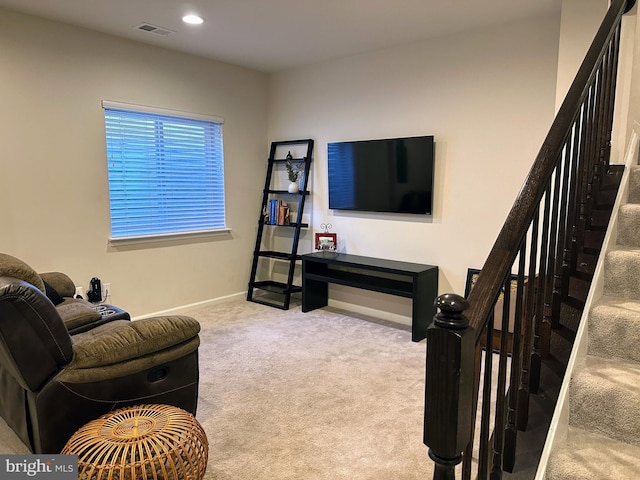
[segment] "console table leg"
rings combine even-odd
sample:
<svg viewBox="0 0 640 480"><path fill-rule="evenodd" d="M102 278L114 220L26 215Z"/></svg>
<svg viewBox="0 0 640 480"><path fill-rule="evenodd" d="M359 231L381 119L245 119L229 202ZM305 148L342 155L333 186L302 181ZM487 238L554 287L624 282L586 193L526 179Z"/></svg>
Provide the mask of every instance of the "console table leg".
<svg viewBox="0 0 640 480"><path fill-rule="evenodd" d="M320 308L328 305L328 284L324 282L309 280L303 281L302 298L302 312L306 312Z"/></svg>

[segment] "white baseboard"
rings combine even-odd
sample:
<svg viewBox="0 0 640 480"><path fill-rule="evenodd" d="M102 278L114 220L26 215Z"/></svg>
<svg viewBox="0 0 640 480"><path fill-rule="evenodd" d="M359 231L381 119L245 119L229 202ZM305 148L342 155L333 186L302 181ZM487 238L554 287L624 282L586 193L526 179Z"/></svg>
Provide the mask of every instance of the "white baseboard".
<svg viewBox="0 0 640 480"><path fill-rule="evenodd" d="M235 300L239 298L246 298L246 292L241 292L229 295L212 299L210 299L165 310L137 316L132 318L132 320L137 320L156 316L169 315L189 309L199 307L217 304Z"/></svg>
<svg viewBox="0 0 640 480"><path fill-rule="evenodd" d="M380 319L407 326L412 326L412 318L407 316L369 307L337 300L333 300L329 299L328 304L329 306L343 310ZM133 317L132 320L137 320L150 317L175 314L193 308L208 306L231 301L246 297L246 292L239 292L239 293L179 306L173 308L141 315Z"/></svg>

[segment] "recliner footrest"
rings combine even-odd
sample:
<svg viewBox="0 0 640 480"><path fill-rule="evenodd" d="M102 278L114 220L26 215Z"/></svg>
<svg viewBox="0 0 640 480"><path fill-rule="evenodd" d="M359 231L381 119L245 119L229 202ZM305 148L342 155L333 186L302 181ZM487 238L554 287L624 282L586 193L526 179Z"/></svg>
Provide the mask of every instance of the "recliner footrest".
<svg viewBox="0 0 640 480"><path fill-rule="evenodd" d="M145 356L180 344L197 336L200 330L200 324L192 317L175 315L177 316L155 317L132 321L118 320L110 322L87 331L73 336L73 359L64 369L81 369L105 366Z"/></svg>

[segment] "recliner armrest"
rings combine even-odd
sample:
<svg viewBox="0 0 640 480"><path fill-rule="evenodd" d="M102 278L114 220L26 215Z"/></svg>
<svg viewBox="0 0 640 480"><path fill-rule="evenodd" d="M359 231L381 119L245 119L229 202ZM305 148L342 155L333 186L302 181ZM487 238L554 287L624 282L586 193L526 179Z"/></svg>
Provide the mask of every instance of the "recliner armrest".
<svg viewBox="0 0 640 480"><path fill-rule="evenodd" d="M83 300L68 299L63 303L55 307L56 308L64 323L69 333L73 335L76 331L80 331L81 328L95 324L102 320L102 316L87 302Z"/></svg>
<svg viewBox="0 0 640 480"><path fill-rule="evenodd" d="M197 337L200 330L200 324L194 319L187 316L174 316L152 317L134 321L118 320L99 326L86 332L76 334L72 337L74 354L72 360L64 369L86 369L116 364L155 353L180 344Z"/></svg>
<svg viewBox="0 0 640 480"><path fill-rule="evenodd" d="M75 294L75 285L71 278L65 274L61 272L46 272L44 273L39 273L42 280L50 285L63 297L73 297Z"/></svg>

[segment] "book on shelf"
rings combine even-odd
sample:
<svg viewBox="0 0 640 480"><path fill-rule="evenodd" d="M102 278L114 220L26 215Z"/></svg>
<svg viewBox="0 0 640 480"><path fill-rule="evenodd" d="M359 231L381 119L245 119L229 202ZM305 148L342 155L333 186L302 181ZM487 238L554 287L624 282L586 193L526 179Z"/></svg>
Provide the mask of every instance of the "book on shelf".
<svg viewBox="0 0 640 480"><path fill-rule="evenodd" d="M280 200L278 206L278 211L277 224L280 225L289 225L289 207L286 202Z"/></svg>
<svg viewBox="0 0 640 480"><path fill-rule="evenodd" d="M277 200L273 199L269 199L269 224L274 225L272 224L276 224L277 206Z"/></svg>
<svg viewBox="0 0 640 480"><path fill-rule="evenodd" d="M268 206L263 209L263 215L265 219L265 223L272 225L290 225L291 219L290 207L287 203L281 200L269 199Z"/></svg>

